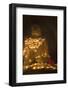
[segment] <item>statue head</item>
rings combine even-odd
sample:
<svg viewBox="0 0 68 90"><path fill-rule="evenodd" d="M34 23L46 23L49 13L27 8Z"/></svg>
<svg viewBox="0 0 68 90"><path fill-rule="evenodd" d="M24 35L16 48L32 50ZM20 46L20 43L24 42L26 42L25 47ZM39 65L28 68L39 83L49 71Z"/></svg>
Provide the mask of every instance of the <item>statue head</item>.
<svg viewBox="0 0 68 90"><path fill-rule="evenodd" d="M40 37L42 33L41 32L40 26L36 25L33 25L31 28L32 32L31 33L32 37Z"/></svg>

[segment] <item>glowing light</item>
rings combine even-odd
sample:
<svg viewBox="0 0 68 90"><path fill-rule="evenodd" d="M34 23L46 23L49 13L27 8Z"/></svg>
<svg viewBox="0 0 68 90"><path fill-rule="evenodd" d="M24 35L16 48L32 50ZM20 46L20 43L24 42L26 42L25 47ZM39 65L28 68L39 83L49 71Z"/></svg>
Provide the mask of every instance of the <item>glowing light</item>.
<svg viewBox="0 0 68 90"><path fill-rule="evenodd" d="M25 66L25 69L28 69L29 67L30 66Z"/></svg>
<svg viewBox="0 0 68 90"><path fill-rule="evenodd" d="M54 71L56 68L57 67L53 67Z"/></svg>
<svg viewBox="0 0 68 90"><path fill-rule="evenodd" d="M25 46L27 46L27 44L30 49L39 48L40 44L41 46L42 44L45 39L39 38L40 39L36 39L28 38L30 39L26 39L25 42Z"/></svg>
<svg viewBox="0 0 68 90"><path fill-rule="evenodd" d="M36 58L40 58L40 56L36 56Z"/></svg>
<svg viewBox="0 0 68 90"><path fill-rule="evenodd" d="M31 58L30 60L29 58L29 62L32 62Z"/></svg>
<svg viewBox="0 0 68 90"><path fill-rule="evenodd" d="M47 66L46 68L48 69L51 68Z"/></svg>
<svg viewBox="0 0 68 90"><path fill-rule="evenodd" d="M37 69L35 68L37 67L33 67L33 70Z"/></svg>
<svg viewBox="0 0 68 90"><path fill-rule="evenodd" d="M37 69L40 69L42 67L37 67Z"/></svg>
<svg viewBox="0 0 68 90"><path fill-rule="evenodd" d="M27 54L26 56L25 54L25 58L28 58Z"/></svg>
<svg viewBox="0 0 68 90"><path fill-rule="evenodd" d="M44 68L44 66L41 66L41 68Z"/></svg>
<svg viewBox="0 0 68 90"><path fill-rule="evenodd" d="M37 65L37 63L33 64L36 65Z"/></svg>
<svg viewBox="0 0 68 90"><path fill-rule="evenodd" d="M37 52L37 50L34 50L34 52Z"/></svg>
<svg viewBox="0 0 68 90"><path fill-rule="evenodd" d="M24 62L27 63L29 64L27 65L31 64L32 65L31 67L35 66L35 64L33 65L31 63L33 61L31 60L35 60L37 63L37 65L41 65L39 64L42 63L43 63L43 57L47 57L48 55L48 53L46 47L47 47L46 44L46 40L41 38L42 37L38 38L27 38L24 42L24 49L23 54L24 52L23 56L24 54ZM43 43L45 43L45 47L44 44ZM36 66L36 68L37 67L39 66ZM34 59L32 59L33 57ZM42 66L41 68L43 68ZM45 60L46 60L46 59L45 58Z"/></svg>

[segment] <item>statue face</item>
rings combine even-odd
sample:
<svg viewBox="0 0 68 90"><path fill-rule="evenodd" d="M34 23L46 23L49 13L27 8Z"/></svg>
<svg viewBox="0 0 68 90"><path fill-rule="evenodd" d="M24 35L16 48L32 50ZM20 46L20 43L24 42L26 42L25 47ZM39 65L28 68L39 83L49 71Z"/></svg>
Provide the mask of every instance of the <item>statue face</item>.
<svg viewBox="0 0 68 90"><path fill-rule="evenodd" d="M40 37L41 35L41 30L39 26L33 26L32 29L32 33L31 33L33 37Z"/></svg>

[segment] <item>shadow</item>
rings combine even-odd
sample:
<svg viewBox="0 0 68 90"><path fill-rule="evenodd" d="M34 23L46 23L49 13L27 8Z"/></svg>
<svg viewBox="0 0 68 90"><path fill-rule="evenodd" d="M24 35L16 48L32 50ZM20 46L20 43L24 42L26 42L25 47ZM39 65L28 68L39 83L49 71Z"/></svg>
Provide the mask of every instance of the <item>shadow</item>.
<svg viewBox="0 0 68 90"><path fill-rule="evenodd" d="M9 83L7 82L4 83L7 85L9 85Z"/></svg>

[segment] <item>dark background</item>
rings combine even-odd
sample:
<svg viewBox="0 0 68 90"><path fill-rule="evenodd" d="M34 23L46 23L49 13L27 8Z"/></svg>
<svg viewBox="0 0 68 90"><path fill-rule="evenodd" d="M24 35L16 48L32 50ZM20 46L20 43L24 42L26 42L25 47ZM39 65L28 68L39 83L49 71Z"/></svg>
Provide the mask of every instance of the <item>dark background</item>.
<svg viewBox="0 0 68 90"><path fill-rule="evenodd" d="M25 38L26 37L30 37L31 35L31 28L35 23L35 25L39 25L42 31L42 38L46 38L48 43L49 53L51 57L54 61L56 64L57 62L57 17L55 16L42 16L28 15L23 15L23 37Z"/></svg>

